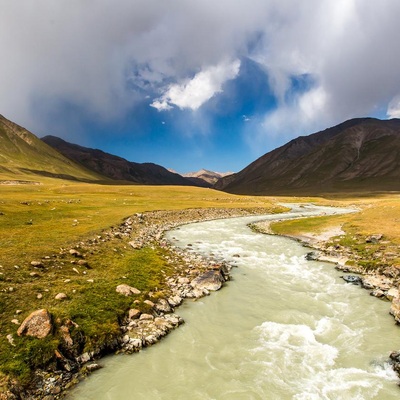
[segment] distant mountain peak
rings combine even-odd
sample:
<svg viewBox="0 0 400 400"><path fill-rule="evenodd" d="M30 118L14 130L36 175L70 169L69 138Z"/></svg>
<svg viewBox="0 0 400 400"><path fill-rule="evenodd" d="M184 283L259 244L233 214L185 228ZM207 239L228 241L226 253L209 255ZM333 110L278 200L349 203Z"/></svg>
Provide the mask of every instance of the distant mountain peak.
<svg viewBox="0 0 400 400"><path fill-rule="evenodd" d="M232 172L228 172L224 173L216 172L205 169L198 170L200 171L186 173L181 176L183 176L187 178L196 178L201 179L207 182L212 185L213 185L220 179L224 177L232 174Z"/></svg>

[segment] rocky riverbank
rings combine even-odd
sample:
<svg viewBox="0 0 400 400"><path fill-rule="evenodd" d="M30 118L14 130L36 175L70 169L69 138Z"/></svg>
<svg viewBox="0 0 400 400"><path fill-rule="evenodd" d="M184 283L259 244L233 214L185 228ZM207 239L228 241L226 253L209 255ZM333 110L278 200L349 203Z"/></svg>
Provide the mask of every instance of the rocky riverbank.
<svg viewBox="0 0 400 400"><path fill-rule="evenodd" d="M146 247L161 249L165 262L173 267L174 273L165 277L166 290L167 296L160 298L154 293L147 293L148 300L137 302L137 308L130 308L120 323L120 334L108 338L99 346L83 353L80 349L84 339L75 322L70 320L64 321L60 324L54 324L54 318L47 309L35 310L20 324L18 335L34 336L40 340L48 335L58 335L63 339L51 363L45 370L37 369L29 388L20 386L17 381L8 381L9 390L0 395L0 399L38 399L53 400L63 398L69 389L88 374L102 366L96 361L106 354L114 352L134 353L154 344L184 322L174 311L185 299L197 299L221 288L229 278L230 265L211 259L205 259L191 252L175 248L163 237L164 232L180 225L208 220L250 215L258 215L270 213L271 209L255 208L253 209L196 209L176 211L159 211L136 214L128 218L121 224L108 230L93 238L77 243L74 247L62 249L52 263L71 259L76 268L96 268L89 265L84 255L90 250L94 250L106 242L125 241L130 251L136 251ZM114 289L122 296L130 296L139 293L138 289L125 284L120 284ZM32 261L32 266L37 269L46 269L49 258L43 257L42 261ZM7 338L12 346L14 338L10 334ZM58 293L60 301L64 300L65 293Z"/></svg>
<svg viewBox="0 0 400 400"><path fill-rule="evenodd" d="M312 249L306 256L310 260L316 260L328 262L335 264L335 268L345 273L342 277L345 282L355 285L359 285L369 291L370 295L378 298L389 303L388 312L394 317L396 324L400 324L400 266L397 261L400 247L390 242L380 233L367 236L358 235L351 238L351 245L343 245L341 238L345 237L345 233L339 225L317 234L313 233L304 233L300 235L285 235ZM268 234L274 234L271 228L271 222L263 221L251 225L251 228L258 232ZM390 356L393 367L400 377L400 351L393 351Z"/></svg>

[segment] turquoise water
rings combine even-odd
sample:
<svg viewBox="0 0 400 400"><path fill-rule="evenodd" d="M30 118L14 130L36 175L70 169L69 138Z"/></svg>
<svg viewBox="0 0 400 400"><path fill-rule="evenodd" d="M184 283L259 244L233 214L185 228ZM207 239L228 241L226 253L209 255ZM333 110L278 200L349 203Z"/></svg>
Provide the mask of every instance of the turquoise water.
<svg viewBox="0 0 400 400"><path fill-rule="evenodd" d="M388 354L393 350L400 349L400 330L388 314L389 304L372 297L360 287L345 283L331 264L305 260L306 249L291 239L254 233L245 225L267 217L246 217L187 225L168 233L168 237L175 245L184 247L191 242L193 251L203 254L213 253L215 257L233 263L238 267L232 270L232 278L223 289L197 301L186 301L177 311L187 323L156 345L131 356L111 356L100 361L104 368L97 371L71 393L68 399L144 399L175 399L214 400L239 399L399 399L398 379L387 363ZM327 208L295 208L292 213L278 218L309 213L331 213Z"/></svg>

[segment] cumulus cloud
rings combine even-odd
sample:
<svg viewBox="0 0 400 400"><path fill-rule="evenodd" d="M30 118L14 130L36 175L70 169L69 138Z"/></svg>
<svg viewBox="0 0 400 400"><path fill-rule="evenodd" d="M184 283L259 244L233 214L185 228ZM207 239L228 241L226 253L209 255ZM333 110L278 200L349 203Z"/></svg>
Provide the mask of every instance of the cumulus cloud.
<svg viewBox="0 0 400 400"><path fill-rule="evenodd" d="M388 117L391 118L400 118L400 95L398 95L393 98L388 105L387 114Z"/></svg>
<svg viewBox="0 0 400 400"><path fill-rule="evenodd" d="M374 114L376 110L388 107L388 116L398 115L395 97L400 86L400 49L398 45L400 4L398 0L365 1L361 0L240 0L165 1L159 0L120 0L116 3L105 0L35 0L3 0L0 6L0 46L2 57L0 65L0 113L39 131L48 132L54 121L49 117L60 104L71 104L100 119L110 120L134 109L136 103L145 101L157 109L167 111L171 108L197 110L222 90L224 82L237 76L241 57L249 57L264 67L277 103L276 109L267 111L265 116L251 121L260 121L257 137L272 135L309 133L315 127L322 128L350 117ZM314 85L296 96L287 96L292 88L292 78L306 73L314 78Z"/></svg>
<svg viewBox="0 0 400 400"><path fill-rule="evenodd" d="M211 66L198 73L190 80L182 83L172 84L160 98L155 100L151 105L160 111L172 109L172 105L176 105L181 109L187 108L192 110L196 110L204 103L210 99L216 94L222 92L222 85L228 80L234 79L238 75L240 67L240 61L236 60L232 62L223 62L215 66Z"/></svg>

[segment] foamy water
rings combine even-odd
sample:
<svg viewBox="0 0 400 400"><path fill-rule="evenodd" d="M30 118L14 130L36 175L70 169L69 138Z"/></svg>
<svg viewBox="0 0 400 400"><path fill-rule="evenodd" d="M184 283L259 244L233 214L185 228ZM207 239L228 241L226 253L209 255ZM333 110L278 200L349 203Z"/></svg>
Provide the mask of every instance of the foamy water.
<svg viewBox="0 0 400 400"><path fill-rule="evenodd" d="M294 241L285 238L254 233L245 225L267 217L246 217L187 225L168 233L168 237L175 245L185 247L190 243L192 251L226 260L236 265L232 272L232 279L223 290L195 302L188 301L176 311L186 320L186 324L155 346L131 356L112 356L100 362L106 367L96 372L70 395L69 399L144 399L197 399L201 400L250 399L398 399L400 395L397 378L387 362L389 352L400 348L400 331L388 314L389 304L369 296L367 291L344 282L331 264L304 260L307 250ZM330 213L330 208L296 208L293 213Z"/></svg>

